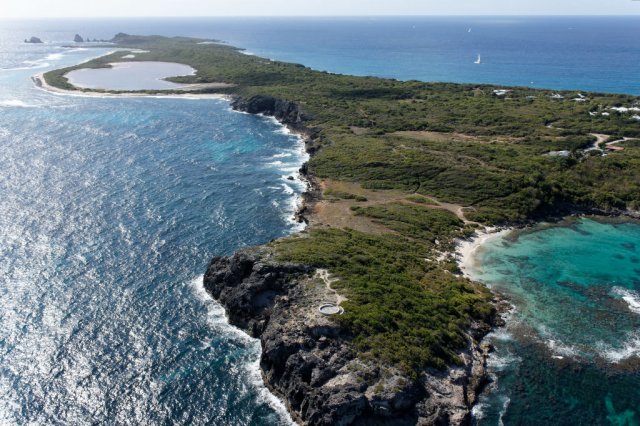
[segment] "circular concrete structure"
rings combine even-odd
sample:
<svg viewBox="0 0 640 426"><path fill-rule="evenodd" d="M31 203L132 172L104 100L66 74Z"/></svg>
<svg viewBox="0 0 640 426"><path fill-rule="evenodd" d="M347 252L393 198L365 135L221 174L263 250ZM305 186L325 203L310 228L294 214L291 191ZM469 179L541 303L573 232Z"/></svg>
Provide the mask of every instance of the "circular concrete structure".
<svg viewBox="0 0 640 426"><path fill-rule="evenodd" d="M322 305L319 308L320 313L324 314L325 315L334 315L341 314L345 311L344 310L343 308L331 303L326 303Z"/></svg>

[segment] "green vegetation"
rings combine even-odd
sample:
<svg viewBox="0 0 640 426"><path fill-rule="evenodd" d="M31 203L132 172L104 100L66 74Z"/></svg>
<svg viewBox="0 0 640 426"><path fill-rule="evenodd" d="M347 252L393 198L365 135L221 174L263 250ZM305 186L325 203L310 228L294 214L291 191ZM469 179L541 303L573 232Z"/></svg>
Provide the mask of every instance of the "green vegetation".
<svg viewBox="0 0 640 426"><path fill-rule="evenodd" d="M473 233L474 228L468 227L463 229L464 223L451 212L444 210L400 203L391 203L383 205L362 207L351 207L356 215L363 215L374 219L374 221L380 223L406 237L434 243L438 240L451 241L455 238L466 237Z"/></svg>
<svg viewBox="0 0 640 426"><path fill-rule="evenodd" d="M308 118L306 125L319 130L314 145L319 149L309 162L309 173L319 178L359 183L363 188L404 190L406 202L354 205L352 212L389 229L389 234L375 235L350 230L313 228L301 235L273 242L281 259L327 268L341 280L333 285L350 300L344 303L345 313L337 319L354 336L353 343L362 355L418 370L427 366L441 367L459 361L454 353L464 345L464 329L475 319L487 319L492 313L489 291L452 273L458 270L452 262L436 261L438 252L452 248L452 239L472 232L455 215L435 207L428 197L468 207L465 218L486 224L526 221L556 211L564 205L604 209L640 209L640 145L636 140L618 144L626 149L603 156L582 151L597 140L591 133L640 138L640 121L610 107L640 105L638 97L584 92L586 101L575 102L576 92L560 92L564 99L552 99L552 91L515 87L505 96L496 96L493 91L504 87L486 85L432 83L340 75L315 71L306 67L242 54L235 48L221 44L200 44L194 39L118 35L115 40L121 47L149 50L135 55L134 61L169 61L187 64L197 69L197 75L171 79L183 83L225 82L236 86L208 91L242 96L269 95L296 103ZM81 65L44 74L48 84L72 90L63 74L78 67L103 67L122 58L123 51ZM327 192L327 198L366 201L348 192ZM543 155L558 150L571 151L568 157Z"/></svg>
<svg viewBox="0 0 640 426"><path fill-rule="evenodd" d="M350 299L342 304L346 313L337 318L354 336L353 342L357 349L370 358L397 364L411 372L428 366L443 367L448 364L458 362L454 349L462 346L465 342L462 330L469 325L470 317L487 319L492 313L491 296L488 290L458 276L443 273L436 264L424 260L431 255L431 244L419 242L409 245L404 237L392 235L376 236L350 230L312 230L309 235L284 239L274 243L281 260L304 263L328 269L341 279L332 286Z"/></svg>
<svg viewBox="0 0 640 426"><path fill-rule="evenodd" d="M432 205L436 204L432 202L432 201L425 197L417 195L413 195L406 197L406 199L412 202L422 204L426 204Z"/></svg>
<svg viewBox="0 0 640 426"><path fill-rule="evenodd" d="M355 200L359 202L366 202L367 198L363 196L350 193L341 191L337 191L329 189L324 191L324 195L332 198L339 199L351 199Z"/></svg>

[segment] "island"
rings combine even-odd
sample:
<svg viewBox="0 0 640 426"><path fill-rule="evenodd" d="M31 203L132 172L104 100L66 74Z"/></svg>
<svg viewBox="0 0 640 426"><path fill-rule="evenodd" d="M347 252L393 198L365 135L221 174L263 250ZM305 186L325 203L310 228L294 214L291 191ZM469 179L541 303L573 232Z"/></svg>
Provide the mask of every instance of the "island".
<svg viewBox="0 0 640 426"><path fill-rule="evenodd" d="M575 214L640 216L640 98L629 95L546 90L474 84L431 83L333 74L294 64L243 54L243 50L209 40L118 34L112 41L119 51L77 66L51 71L36 79L41 86L69 92L124 94L177 94L182 90L126 91L78 88L64 76L77 69L107 67L122 61L152 61L185 64L196 70L195 74L167 79L175 83L194 85L188 93L225 95L237 111L272 116L303 137L310 160L299 171L309 184L296 219L309 224L304 231L260 246L242 249L231 256L214 256L206 272L203 285L226 309L230 322L262 341L261 367L265 384L284 401L295 420L308 425L393 425L468 424L479 392L489 381L485 369L492 348L481 339L500 322L501 296L462 276L456 257L457 243L488 227L520 226Z"/></svg>
<svg viewBox="0 0 640 426"><path fill-rule="evenodd" d="M33 36L29 38L24 40L24 43L39 44L43 43L43 42L40 38Z"/></svg>

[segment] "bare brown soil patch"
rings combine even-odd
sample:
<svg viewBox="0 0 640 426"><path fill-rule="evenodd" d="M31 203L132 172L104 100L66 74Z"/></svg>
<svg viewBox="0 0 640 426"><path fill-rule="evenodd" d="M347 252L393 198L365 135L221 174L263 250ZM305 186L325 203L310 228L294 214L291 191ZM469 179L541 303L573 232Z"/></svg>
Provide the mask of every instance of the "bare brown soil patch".
<svg viewBox="0 0 640 426"><path fill-rule="evenodd" d="M354 199L345 199L330 195L325 195L323 199L316 203L313 214L310 218L311 225L323 227L348 228L363 232L374 234L394 233L396 232L363 215L356 216L350 208L354 206L362 207L380 205L396 202L418 205L428 208L442 209L450 211L466 223L475 223L465 219L465 212L473 208L450 203L441 202L433 197L425 196L421 194L409 193L397 190L373 190L364 188L358 183L331 180L327 179L320 182L323 193L331 192L349 194L366 198L366 201L358 201ZM421 198L426 199L427 203L414 201Z"/></svg>

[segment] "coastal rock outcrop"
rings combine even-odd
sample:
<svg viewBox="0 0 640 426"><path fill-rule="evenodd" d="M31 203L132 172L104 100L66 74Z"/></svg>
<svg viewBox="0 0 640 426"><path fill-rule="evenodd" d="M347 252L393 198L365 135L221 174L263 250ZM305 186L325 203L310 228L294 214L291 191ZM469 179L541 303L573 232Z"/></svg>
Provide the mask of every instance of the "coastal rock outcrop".
<svg viewBox="0 0 640 426"><path fill-rule="evenodd" d="M27 43L31 43L36 44L43 43L43 42L40 38L33 36L28 39L25 39L24 42Z"/></svg>
<svg viewBox="0 0 640 426"><path fill-rule="evenodd" d="M305 149L308 154L312 156L320 149L325 142L320 135L320 130L307 124L313 117L300 111L296 103L270 96L258 95L250 98L237 97L232 101L231 105L234 110L255 114L261 114L274 117L282 124L294 131L304 136ZM307 217L311 213L313 204L321 197L321 191L315 179L310 175L307 162L300 168L300 175L308 182L308 189L302 194L303 201L302 206L296 213L295 218L297 222L309 223Z"/></svg>
<svg viewBox="0 0 640 426"><path fill-rule="evenodd" d="M247 99L239 97L232 102L232 107L237 110L253 114L262 114L276 118L279 122L296 131L305 134L308 138L313 139L318 135L318 129L306 126L305 123L314 118L300 111L296 103L270 96L258 95Z"/></svg>
<svg viewBox="0 0 640 426"><path fill-rule="evenodd" d="M317 307L330 296L324 284L315 274L315 268L308 265L282 263L275 260L272 248L264 246L242 250L229 257L213 257L204 278L204 285L207 291L225 307L230 322L260 340L262 345L261 367L266 385L285 402L294 418L302 424L315 425L466 425L470 419L470 408L475 401L477 393L484 383L487 349L478 345L472 335L476 333L483 334L487 324L475 324L469 336L469 345L460 355L465 364L444 371L430 370L414 378L394 367L359 358L350 345L350 336L335 319L321 314Z"/></svg>
<svg viewBox="0 0 640 426"><path fill-rule="evenodd" d="M82 38L79 34L75 34L74 38L74 42L80 43L84 42L83 36Z"/></svg>

